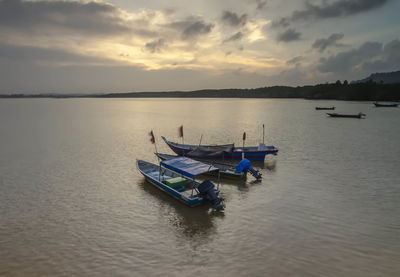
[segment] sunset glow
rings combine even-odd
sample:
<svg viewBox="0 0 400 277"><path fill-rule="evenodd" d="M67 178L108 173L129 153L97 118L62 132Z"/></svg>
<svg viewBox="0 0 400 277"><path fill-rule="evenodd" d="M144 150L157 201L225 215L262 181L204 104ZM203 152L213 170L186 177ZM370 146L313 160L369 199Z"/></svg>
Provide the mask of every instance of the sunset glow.
<svg viewBox="0 0 400 277"><path fill-rule="evenodd" d="M140 78L136 79L135 86L139 91L156 90L182 90L201 89L206 79L216 88L233 87L255 87L259 85L301 85L333 81L337 79L357 79L378 71L398 70L400 45L396 12L400 7L399 1L365 1L357 0L353 11L346 10L345 0L312 1L316 8L312 9L302 1L262 1L258 0L236 1L206 1L192 5L186 1L172 1L167 5L162 1L46 1L0 0L0 70L6 73L0 89L2 93L22 92L31 90L48 91L50 86L43 82L41 87L32 87L43 75L25 77L26 72L38 70L44 74L49 71L61 75L67 73L79 79L78 71L90 69L91 74L84 78L95 78L98 71L111 70L115 67L125 68L119 73L124 82L128 82L131 71L140 72ZM78 86L66 87L60 84L59 92L96 91ZM191 79L190 85L179 83L181 73L187 70ZM8 72L11 67L13 74L20 74L26 82L15 82ZM122 91L132 85L122 82L120 87L107 87L106 90ZM176 86L171 88L165 80L173 77L177 80ZM145 72L157 73L158 86L154 86L154 77ZM74 67L74 72L69 72L68 67ZM240 83L234 82L240 74Z"/></svg>

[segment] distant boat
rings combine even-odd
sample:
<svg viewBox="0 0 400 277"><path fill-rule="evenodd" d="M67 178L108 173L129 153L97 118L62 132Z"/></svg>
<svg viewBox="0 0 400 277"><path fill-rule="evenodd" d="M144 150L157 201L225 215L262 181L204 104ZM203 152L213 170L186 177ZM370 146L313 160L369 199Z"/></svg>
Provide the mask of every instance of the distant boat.
<svg viewBox="0 0 400 277"><path fill-rule="evenodd" d="M335 110L335 107L315 107L316 110Z"/></svg>
<svg viewBox="0 0 400 277"><path fill-rule="evenodd" d="M274 146L267 146L262 143L258 146L235 147L234 144L220 145L193 145L181 144L173 142L168 141L163 135L162 138L165 142L177 155L190 157L195 158L205 158L212 159L216 158L229 159L242 159L242 154L244 151L244 158L251 160L264 161L266 155L268 154L277 155L278 149Z"/></svg>
<svg viewBox="0 0 400 277"><path fill-rule="evenodd" d="M330 117L334 117L347 118L362 118L366 116L366 115L362 113L356 114L345 114L331 113L327 113Z"/></svg>
<svg viewBox="0 0 400 277"><path fill-rule="evenodd" d="M374 102L375 107L398 107L399 104L397 103L382 103Z"/></svg>

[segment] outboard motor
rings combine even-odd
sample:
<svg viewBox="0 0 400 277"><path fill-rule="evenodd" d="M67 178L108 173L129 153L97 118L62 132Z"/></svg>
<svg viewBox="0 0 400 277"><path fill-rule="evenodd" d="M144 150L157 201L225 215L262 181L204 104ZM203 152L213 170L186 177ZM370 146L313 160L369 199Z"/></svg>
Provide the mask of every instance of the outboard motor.
<svg viewBox="0 0 400 277"><path fill-rule="evenodd" d="M222 204L223 199L218 197L217 194L217 190L214 189L214 185L211 181L207 180L206 180L200 184L197 188L199 192L200 196L210 201L212 205L213 208L218 211L223 210L224 208Z"/></svg>
<svg viewBox="0 0 400 277"><path fill-rule="evenodd" d="M250 162L248 159L244 159L237 165L236 169L236 173L239 173L245 171L245 172L249 171L251 174L252 175L258 180L262 178L261 173L253 168L252 167Z"/></svg>

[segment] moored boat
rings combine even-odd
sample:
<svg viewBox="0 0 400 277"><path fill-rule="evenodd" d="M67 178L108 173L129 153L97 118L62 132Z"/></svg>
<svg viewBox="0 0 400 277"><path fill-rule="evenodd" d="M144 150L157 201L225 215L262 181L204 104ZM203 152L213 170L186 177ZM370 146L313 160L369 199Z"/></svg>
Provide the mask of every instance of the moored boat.
<svg viewBox="0 0 400 277"><path fill-rule="evenodd" d="M315 107L316 110L335 110L335 107Z"/></svg>
<svg viewBox="0 0 400 277"><path fill-rule="evenodd" d="M399 104L397 103L382 103L374 102L375 107L398 107Z"/></svg>
<svg viewBox="0 0 400 277"><path fill-rule="evenodd" d="M150 183L167 194L191 207L197 206L205 202L210 202L214 210L222 210L223 207L222 203L223 199L219 197L219 187L215 188L214 184L211 181L207 180L201 183L196 181L195 178L199 175L212 171L218 171L218 168L184 157L178 157L178 158L162 161L161 161L159 166L143 160L137 160L136 163L138 169L146 179Z"/></svg>
<svg viewBox="0 0 400 277"><path fill-rule="evenodd" d="M171 149L175 153L180 156L185 156L194 158L198 157L203 158L209 158L216 159L220 158L225 159L242 159L242 154L244 154L244 158L249 160L264 161L266 155L270 154L277 155L278 149L274 146L267 146L261 142L259 146L236 147L232 144L222 145L195 145L181 144L169 141L164 137L162 135L162 138L165 142Z"/></svg>
<svg viewBox="0 0 400 277"><path fill-rule="evenodd" d="M233 179L245 179L247 174L244 172L236 172L235 167L231 165L227 164L219 163L211 163L207 161L202 160L202 162L206 164L211 165L219 169L220 178L221 177L223 177ZM154 154L162 160L172 159L180 156L166 154L156 153ZM207 173L208 175L217 176L219 172L213 171Z"/></svg>
<svg viewBox="0 0 400 277"><path fill-rule="evenodd" d="M345 114L331 113L327 113L330 117L347 118L364 118L366 115L362 113L354 114Z"/></svg>

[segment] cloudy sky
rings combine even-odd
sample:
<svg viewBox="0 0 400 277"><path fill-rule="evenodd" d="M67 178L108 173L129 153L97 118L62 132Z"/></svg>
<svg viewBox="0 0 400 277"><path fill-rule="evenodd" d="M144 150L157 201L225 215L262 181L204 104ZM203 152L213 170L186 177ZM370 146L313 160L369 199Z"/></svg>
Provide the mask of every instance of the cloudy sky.
<svg viewBox="0 0 400 277"><path fill-rule="evenodd" d="M198 1L176 0L150 0L50 1L0 0L0 93L84 93L187 90L213 88L252 88L277 85L300 85L359 79L375 72L384 72L400 70L400 0L206 0Z"/></svg>

